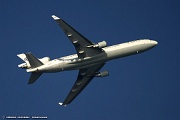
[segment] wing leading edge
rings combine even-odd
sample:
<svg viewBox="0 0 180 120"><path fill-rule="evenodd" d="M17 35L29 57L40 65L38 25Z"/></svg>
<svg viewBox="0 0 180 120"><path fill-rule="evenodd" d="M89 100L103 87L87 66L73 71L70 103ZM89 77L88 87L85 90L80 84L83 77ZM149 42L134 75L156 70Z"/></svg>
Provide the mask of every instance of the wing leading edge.
<svg viewBox="0 0 180 120"><path fill-rule="evenodd" d="M91 47L94 45L96 45L90 41L86 38L73 28L67 23L63 20L54 15L52 15L53 19L57 22L62 29L63 31L70 40L71 42L74 46L78 55L78 58L82 58L89 57L96 55L102 52L104 51L100 48L96 47Z"/></svg>
<svg viewBox="0 0 180 120"><path fill-rule="evenodd" d="M61 105L67 106L66 105L71 103L81 92L90 82L95 76L98 71L99 73L99 70L106 64L104 63L100 64L98 64L89 68L84 69L80 69L79 72L78 76L76 81L71 89L71 90L67 96L63 103L58 103Z"/></svg>

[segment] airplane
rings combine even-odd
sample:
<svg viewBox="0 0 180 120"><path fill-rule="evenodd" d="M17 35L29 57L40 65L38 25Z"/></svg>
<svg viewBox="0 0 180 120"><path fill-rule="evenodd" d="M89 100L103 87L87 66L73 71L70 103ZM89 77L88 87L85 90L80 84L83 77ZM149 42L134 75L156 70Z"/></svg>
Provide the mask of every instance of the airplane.
<svg viewBox="0 0 180 120"><path fill-rule="evenodd" d="M132 55L138 54L148 50L156 46L158 43L157 41L148 39L144 39L136 40L124 43L108 46L107 45L106 41L95 43L92 42L86 38L77 31L62 19L54 15L52 15L52 17L59 25L74 46L76 50L77 54L74 54L66 56L52 60L51 61L49 57L45 57L40 59L36 57L31 53L29 52L25 54L24 53L16 55L26 63L19 64L18 67L25 69L26 69L27 72L31 73L28 84L32 84L33 83L44 73L49 73L66 71L73 70L79 70L79 72L76 80L74 84L69 93L65 99L64 102L59 102L59 105L65 106L71 103L81 92L91 81L94 77L105 77L109 75L109 72L106 70L99 72L101 68L105 65L107 61Z"/></svg>

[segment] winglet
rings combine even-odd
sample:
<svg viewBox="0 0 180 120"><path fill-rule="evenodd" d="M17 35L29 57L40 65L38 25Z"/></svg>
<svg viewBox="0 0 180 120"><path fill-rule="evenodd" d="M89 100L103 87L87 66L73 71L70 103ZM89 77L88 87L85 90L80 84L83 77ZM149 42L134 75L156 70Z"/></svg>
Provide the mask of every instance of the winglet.
<svg viewBox="0 0 180 120"><path fill-rule="evenodd" d="M55 20L61 19L57 17L58 16L52 15L52 18Z"/></svg>
<svg viewBox="0 0 180 120"><path fill-rule="evenodd" d="M65 107L67 106L62 103L60 101L58 104L62 106L66 106Z"/></svg>

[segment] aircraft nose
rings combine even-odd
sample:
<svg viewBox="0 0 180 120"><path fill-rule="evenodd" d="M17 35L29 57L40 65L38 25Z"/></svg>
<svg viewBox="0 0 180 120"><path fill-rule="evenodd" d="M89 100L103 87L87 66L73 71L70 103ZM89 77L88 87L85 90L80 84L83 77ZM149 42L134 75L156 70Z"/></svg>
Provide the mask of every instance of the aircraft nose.
<svg viewBox="0 0 180 120"><path fill-rule="evenodd" d="M158 43L159 42L152 40L151 40L151 42L155 47Z"/></svg>

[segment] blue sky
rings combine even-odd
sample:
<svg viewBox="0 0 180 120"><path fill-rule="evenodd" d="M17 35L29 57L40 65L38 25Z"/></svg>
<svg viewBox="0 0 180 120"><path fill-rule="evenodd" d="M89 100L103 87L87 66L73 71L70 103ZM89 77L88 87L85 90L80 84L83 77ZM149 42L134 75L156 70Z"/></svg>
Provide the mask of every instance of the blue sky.
<svg viewBox="0 0 180 120"><path fill-rule="evenodd" d="M0 108L0 117L4 115L8 116L46 116L51 120L57 119L66 120L85 120L107 120L111 119L134 120L180 120L180 81L180 62L180 57L179 53L180 49L180 0L101 0L97 1L93 0L79 0L75 1L71 0L65 1L51 0L47 1L41 0L36 1L24 0L13 1L1 0L0 3L0 38L1 42L0 46L1 60ZM144 53L137 55L119 59L108 62L102 69L106 69L110 71L110 76L103 78L95 78L75 100L71 104L64 108L59 106L58 103L63 101L70 90L76 79L78 71L71 71L49 74L44 74L32 85L27 84L30 74L16 66L22 62L16 55L20 53L32 52L36 56L40 58L48 55L51 59L75 53L75 50L73 46L54 20L50 16L54 14L63 19L90 40L94 42L98 42L104 40L110 45L116 44L133 40L147 38L158 41L158 46Z"/></svg>

